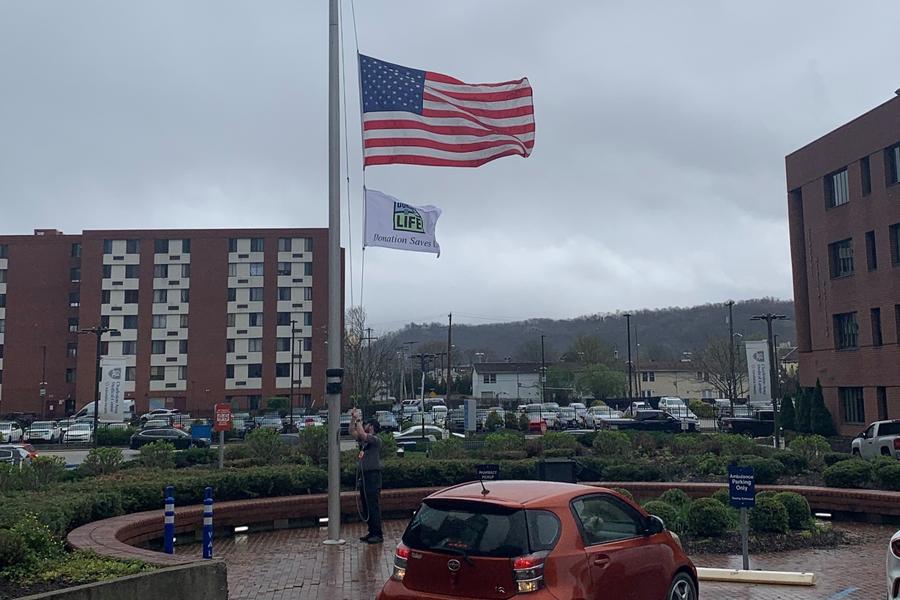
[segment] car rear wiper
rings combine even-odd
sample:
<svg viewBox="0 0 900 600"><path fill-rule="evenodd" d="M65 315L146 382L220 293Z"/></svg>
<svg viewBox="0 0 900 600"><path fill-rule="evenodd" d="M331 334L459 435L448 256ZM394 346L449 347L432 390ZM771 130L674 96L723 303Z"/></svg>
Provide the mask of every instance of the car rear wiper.
<svg viewBox="0 0 900 600"><path fill-rule="evenodd" d="M445 550L451 553L462 557L465 562L470 566L475 567L475 563L473 563L469 557L468 553L466 551L441 545L435 549L440 550Z"/></svg>

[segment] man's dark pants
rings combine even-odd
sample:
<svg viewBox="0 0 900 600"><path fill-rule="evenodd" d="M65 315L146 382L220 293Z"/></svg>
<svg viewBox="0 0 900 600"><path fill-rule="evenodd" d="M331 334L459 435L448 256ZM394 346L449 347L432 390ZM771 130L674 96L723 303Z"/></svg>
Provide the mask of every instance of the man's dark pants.
<svg viewBox="0 0 900 600"><path fill-rule="evenodd" d="M361 491L368 518L369 537L383 537L382 524L382 519L380 509L380 496L382 485L382 474L380 470L363 471L363 485Z"/></svg>

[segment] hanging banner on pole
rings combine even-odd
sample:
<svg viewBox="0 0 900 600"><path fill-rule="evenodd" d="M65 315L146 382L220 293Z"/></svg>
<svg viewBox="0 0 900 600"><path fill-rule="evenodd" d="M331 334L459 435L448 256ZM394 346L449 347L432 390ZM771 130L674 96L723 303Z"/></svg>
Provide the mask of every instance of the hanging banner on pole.
<svg viewBox="0 0 900 600"><path fill-rule="evenodd" d="M98 419L125 421L127 414L124 399L124 388L126 361L125 357L102 357L101 364L100 400Z"/></svg>
<svg viewBox="0 0 900 600"><path fill-rule="evenodd" d="M760 341L749 341L745 342L748 369L749 403L771 403L770 384L769 351L767 341Z"/></svg>
<svg viewBox="0 0 900 600"><path fill-rule="evenodd" d="M441 209L433 206L413 206L402 202L396 198L375 190L365 189L366 210L365 215L365 246L377 246L410 251L432 253L440 255L440 247L436 240L436 228L437 222L442 213Z"/></svg>

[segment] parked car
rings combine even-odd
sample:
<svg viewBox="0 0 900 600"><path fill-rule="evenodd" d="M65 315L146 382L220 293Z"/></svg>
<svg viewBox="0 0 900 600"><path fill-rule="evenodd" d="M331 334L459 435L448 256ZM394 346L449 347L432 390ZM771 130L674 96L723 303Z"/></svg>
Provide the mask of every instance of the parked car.
<svg viewBox="0 0 900 600"><path fill-rule="evenodd" d="M609 419L603 421L602 427L607 429L674 432L691 431L697 431L697 422L690 420L681 420L664 411L654 410L641 410L636 413L633 418Z"/></svg>
<svg viewBox="0 0 900 600"><path fill-rule="evenodd" d="M375 416L379 424L382 431L391 432L399 431L399 425L396 419L392 413L388 411L378 411Z"/></svg>
<svg viewBox="0 0 900 600"><path fill-rule="evenodd" d="M60 429L62 434L64 434L70 426L76 422L76 419L72 418L68 418L66 419L62 419L58 421L57 420L57 424Z"/></svg>
<svg viewBox="0 0 900 600"><path fill-rule="evenodd" d="M449 410L445 405L439 404L431 407L430 411L432 415L434 423L444 427Z"/></svg>
<svg viewBox="0 0 900 600"><path fill-rule="evenodd" d="M457 433L453 433L446 429L432 425L414 425L399 432L393 432L393 435L399 446L405 443L415 443L423 440L423 438L428 441L433 442L440 440L447 439L452 436L455 437L464 438L465 436Z"/></svg>
<svg viewBox="0 0 900 600"><path fill-rule="evenodd" d="M692 412L684 401L678 397L661 397L658 404L658 409L667 412L672 415L681 419L690 419L697 420L696 414Z"/></svg>
<svg viewBox="0 0 900 600"><path fill-rule="evenodd" d="M92 441L93 431L93 423L80 421L75 423L69 427L63 436L63 443L84 443Z"/></svg>
<svg viewBox="0 0 900 600"><path fill-rule="evenodd" d="M305 416L299 416L294 418L294 425L298 431L310 427L321 427L326 424L317 416L313 415L307 415Z"/></svg>
<svg viewBox="0 0 900 600"><path fill-rule="evenodd" d="M698 600L697 572L675 535L667 530L662 520L645 512L639 505L609 489L552 482L494 481L483 484L468 483L445 489L426 498L405 531L395 551L393 571L377 600L417 598L592 598L666 600L671 599Z"/></svg>
<svg viewBox="0 0 900 600"><path fill-rule="evenodd" d="M614 409L605 404L600 406L594 406L588 409L587 410L584 421L585 426L591 428L597 428L601 427L604 420L611 419L616 419L623 418L624 414L620 411Z"/></svg>
<svg viewBox="0 0 900 600"><path fill-rule="evenodd" d="M30 442L58 443L62 441L62 432L56 422L52 421L35 421L25 430L23 439Z"/></svg>
<svg viewBox="0 0 900 600"><path fill-rule="evenodd" d="M13 421L0 422L0 441L7 443L12 443L21 441L23 432L19 424Z"/></svg>
<svg viewBox="0 0 900 600"><path fill-rule="evenodd" d="M339 434L343 436L349 436L349 429L351 418L349 413L343 413L340 417L339 430Z"/></svg>
<svg viewBox="0 0 900 600"><path fill-rule="evenodd" d="M893 457L900 460L900 420L874 421L851 442L851 454L866 459L871 459L881 456Z"/></svg>
<svg viewBox="0 0 900 600"><path fill-rule="evenodd" d="M132 435L130 442L130 449L138 449L147 444L160 440L164 440L174 445L176 449L187 449L193 447L208 447L207 441L202 439L192 439L190 434L180 429L171 428L149 429L142 430Z"/></svg>
<svg viewBox="0 0 900 600"><path fill-rule="evenodd" d="M140 420L142 423L157 417L172 415L180 413L178 409L160 408L156 409L153 409L144 414L140 416Z"/></svg>
<svg viewBox="0 0 900 600"><path fill-rule="evenodd" d="M888 600L895 600L900 598L900 531L897 531L891 538L887 552L887 563L886 567L887 579L887 596Z"/></svg>
<svg viewBox="0 0 900 600"><path fill-rule="evenodd" d="M265 415L256 418L255 420L257 428L263 428L277 431L281 431L283 427L282 421L280 415Z"/></svg>
<svg viewBox="0 0 900 600"><path fill-rule="evenodd" d="M760 437L774 434L774 412L771 410L757 410L749 416L743 417L726 417L721 419L721 428L724 432L741 434L753 437Z"/></svg>
<svg viewBox="0 0 900 600"><path fill-rule="evenodd" d="M579 427L578 417L575 409L570 407L560 407L557 417L557 427L560 429L574 429Z"/></svg>
<svg viewBox="0 0 900 600"><path fill-rule="evenodd" d="M463 432L465 427L465 412L463 408L449 409L445 422L445 426L453 432Z"/></svg>
<svg viewBox="0 0 900 600"><path fill-rule="evenodd" d="M552 410L548 403L543 404L535 403L526 405L525 410L531 423L532 416L537 416L544 421L547 429L554 429L557 425L558 404L556 410Z"/></svg>
<svg viewBox="0 0 900 600"><path fill-rule="evenodd" d="M630 404L630 406L626 409L625 414L628 416L632 416L636 415L638 411L653 410L652 406L648 402L642 401L635 401Z"/></svg>
<svg viewBox="0 0 900 600"><path fill-rule="evenodd" d="M579 426L585 426L586 422L587 408L584 403L576 402L569 403L569 407L575 410L577 418L579 422Z"/></svg>
<svg viewBox="0 0 900 600"><path fill-rule="evenodd" d="M15 467L20 467L24 464L30 464L33 457L26 449L21 446L15 445L0 445L0 464L6 464Z"/></svg>

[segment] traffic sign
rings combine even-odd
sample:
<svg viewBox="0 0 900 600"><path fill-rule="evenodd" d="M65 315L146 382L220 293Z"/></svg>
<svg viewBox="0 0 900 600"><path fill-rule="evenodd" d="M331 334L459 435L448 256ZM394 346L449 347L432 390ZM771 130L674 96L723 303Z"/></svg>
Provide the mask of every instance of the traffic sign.
<svg viewBox="0 0 900 600"><path fill-rule="evenodd" d="M728 467L729 493L731 506L738 508L753 508L755 505L755 477L753 467L744 467L732 465Z"/></svg>
<svg viewBox="0 0 900 600"><path fill-rule="evenodd" d="M232 429L232 409L230 404L226 403L220 403L215 405L215 422L213 427L214 431L228 431Z"/></svg>

